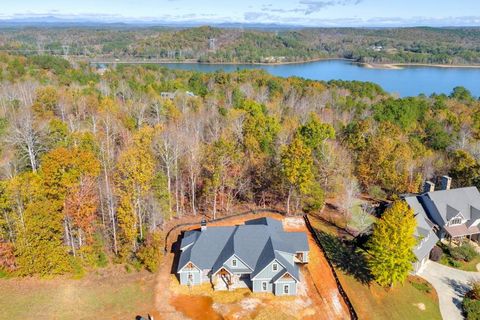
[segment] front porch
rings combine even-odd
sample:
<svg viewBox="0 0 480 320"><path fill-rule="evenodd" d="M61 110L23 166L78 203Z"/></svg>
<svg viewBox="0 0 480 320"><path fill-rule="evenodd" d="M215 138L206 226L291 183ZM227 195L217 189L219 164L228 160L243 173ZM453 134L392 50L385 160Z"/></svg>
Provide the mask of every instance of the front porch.
<svg viewBox="0 0 480 320"><path fill-rule="evenodd" d="M212 283L215 290L232 290L240 288L251 288L251 282L249 274L235 274L227 269L222 267L219 271L212 275Z"/></svg>
<svg viewBox="0 0 480 320"><path fill-rule="evenodd" d="M478 226L474 226L468 227L464 224L460 225L450 226L444 228L446 233L445 238L451 245L452 243L456 244L464 242L465 240L473 242L480 243L480 229Z"/></svg>

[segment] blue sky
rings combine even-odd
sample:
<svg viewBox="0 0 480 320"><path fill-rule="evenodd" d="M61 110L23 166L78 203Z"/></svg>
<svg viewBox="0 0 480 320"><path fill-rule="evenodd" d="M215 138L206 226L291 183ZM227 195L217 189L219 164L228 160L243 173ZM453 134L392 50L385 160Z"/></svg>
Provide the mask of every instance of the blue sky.
<svg viewBox="0 0 480 320"><path fill-rule="evenodd" d="M480 25L480 0L255 0L225 1L203 0L1 0L0 19L50 15L66 18L87 18L110 21L126 21L139 20L173 22L188 22L211 23L228 22L293 24L311 26L405 26L418 25L441 26Z"/></svg>

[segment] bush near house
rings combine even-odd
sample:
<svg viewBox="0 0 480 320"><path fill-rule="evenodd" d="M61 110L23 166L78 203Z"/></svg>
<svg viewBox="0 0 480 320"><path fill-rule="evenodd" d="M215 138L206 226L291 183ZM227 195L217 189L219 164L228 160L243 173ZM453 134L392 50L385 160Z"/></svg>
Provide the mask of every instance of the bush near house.
<svg viewBox="0 0 480 320"><path fill-rule="evenodd" d="M465 314L467 320L480 320L480 281L476 281L471 283L472 288L465 296L463 303L463 307Z"/></svg>
<svg viewBox="0 0 480 320"><path fill-rule="evenodd" d="M466 243L456 247L450 249L450 253L453 258L457 260L462 260L468 262L474 259L478 254L473 246L467 243Z"/></svg>
<svg viewBox="0 0 480 320"><path fill-rule="evenodd" d="M477 271L476 266L480 261L480 255L476 251L470 244L466 243L463 244L458 247L451 247L442 243L439 243L436 245L442 249L443 253L439 261L440 263L451 267L456 268L467 271Z"/></svg>

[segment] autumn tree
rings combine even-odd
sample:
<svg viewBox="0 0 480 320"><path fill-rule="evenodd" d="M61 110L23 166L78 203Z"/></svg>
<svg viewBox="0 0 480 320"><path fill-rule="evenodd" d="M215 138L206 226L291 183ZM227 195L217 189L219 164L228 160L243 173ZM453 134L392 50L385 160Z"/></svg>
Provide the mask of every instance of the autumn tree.
<svg viewBox="0 0 480 320"><path fill-rule="evenodd" d="M129 146L120 154L117 165L115 178L116 192L119 198L118 213L118 223L121 230L121 239L120 254L125 260L129 256L131 252L137 250L137 237L141 240L144 238L144 222L146 213L143 205L143 201L151 189L152 180L154 176L154 160L151 149L152 137L152 129L148 127L143 127L134 138L133 143Z"/></svg>
<svg viewBox="0 0 480 320"><path fill-rule="evenodd" d="M287 210L287 215L290 211L290 202L293 192L296 191L301 195L307 194L309 188L312 184L314 180L312 150L307 146L305 144L299 135L295 135L295 136L290 144L284 147L281 153L281 162L283 174L288 184L288 192L286 208Z"/></svg>
<svg viewBox="0 0 480 320"><path fill-rule="evenodd" d="M48 87L39 88L36 92L36 97L34 103L32 107L36 114L43 116L50 116L54 114L58 105L59 98L57 90L52 86L46 86Z"/></svg>
<svg viewBox="0 0 480 320"><path fill-rule="evenodd" d="M412 263L416 260L413 250L417 242L414 234L416 227L416 222L413 211L405 201L395 201L385 212L382 217L375 224L373 233L368 245L369 259L369 264L372 274L378 283L383 286L392 286L396 283L404 281L412 269Z"/></svg>
<svg viewBox="0 0 480 320"><path fill-rule="evenodd" d="M43 159L42 166L40 171L41 181L41 193L50 204L50 208L56 212L52 212L52 217L56 218L60 217L60 222L64 227L65 232L64 237L71 250L72 254L76 256L77 248L81 248L85 245L91 244L91 237L94 221L94 214L97 212L96 183L100 168L99 162L96 158L90 151L82 150L77 148L69 149L61 147L50 151Z"/></svg>
<svg viewBox="0 0 480 320"><path fill-rule="evenodd" d="M222 207L226 199L227 204L235 190L240 177L240 155L236 144L229 139L221 138L205 150L205 161L204 165L205 183L205 192L207 196L207 201L211 201L212 212L214 220L216 218L218 203L218 198L220 198L220 206Z"/></svg>
<svg viewBox="0 0 480 320"><path fill-rule="evenodd" d="M68 259L67 251L63 243L63 233L62 216L55 203L46 199L42 199L29 204L25 211L24 216L25 221L24 225L24 229L20 230L17 242L16 249L17 262L20 274L25 275L31 275L35 274L46 275L59 274L64 273L70 270Z"/></svg>
<svg viewBox="0 0 480 320"><path fill-rule="evenodd" d="M466 151L462 150L457 150L450 153L450 161L452 165L450 169L449 174L452 178L455 187L467 187L472 185L480 175L480 165L477 161L471 154Z"/></svg>

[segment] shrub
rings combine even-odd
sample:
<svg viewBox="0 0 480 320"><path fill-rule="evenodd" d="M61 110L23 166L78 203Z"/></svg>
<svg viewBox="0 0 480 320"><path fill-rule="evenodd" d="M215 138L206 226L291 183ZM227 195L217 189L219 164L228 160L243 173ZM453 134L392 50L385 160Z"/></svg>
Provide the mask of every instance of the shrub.
<svg viewBox="0 0 480 320"><path fill-rule="evenodd" d="M472 288L467 294L468 297L472 299L479 300L480 300L480 281L472 281L470 284Z"/></svg>
<svg viewBox="0 0 480 320"><path fill-rule="evenodd" d="M450 253L453 258L457 260L463 260L468 262L474 259L478 254L473 246L469 244L462 244L461 246L453 248L450 249Z"/></svg>
<svg viewBox="0 0 480 320"><path fill-rule="evenodd" d="M374 185L368 189L368 194L373 198L378 200L382 200L386 199L387 195L382 189L380 186Z"/></svg>
<svg viewBox="0 0 480 320"><path fill-rule="evenodd" d="M151 272L155 272L158 268L161 258L161 253L163 250L162 246L163 242L163 235L159 232L153 232L147 236L147 238L143 245L139 250L136 255L140 263L145 266L146 269Z"/></svg>
<svg viewBox="0 0 480 320"><path fill-rule="evenodd" d="M480 320L480 300L473 299L466 297L465 297L462 304L465 314L467 320Z"/></svg>
<svg viewBox="0 0 480 320"><path fill-rule="evenodd" d="M432 289L428 283L412 282L411 281L412 286L418 290L426 293L430 293Z"/></svg>
<svg viewBox="0 0 480 320"><path fill-rule="evenodd" d="M441 260L443 254L443 250L440 247L436 246L435 246L430 253L430 259L433 261L437 262Z"/></svg>
<svg viewBox="0 0 480 320"><path fill-rule="evenodd" d="M16 268L14 250L13 244L4 242L0 242L0 269L2 269L6 272L11 272L15 270Z"/></svg>

